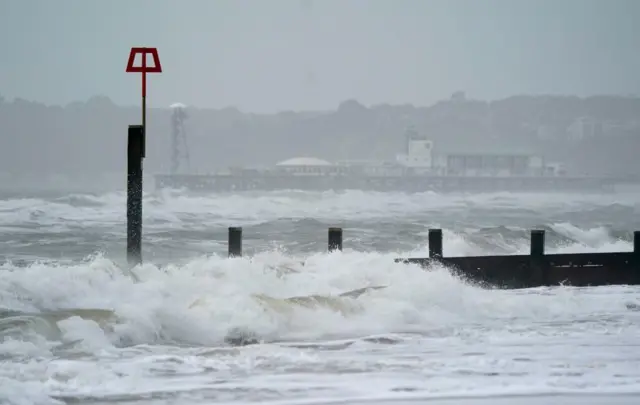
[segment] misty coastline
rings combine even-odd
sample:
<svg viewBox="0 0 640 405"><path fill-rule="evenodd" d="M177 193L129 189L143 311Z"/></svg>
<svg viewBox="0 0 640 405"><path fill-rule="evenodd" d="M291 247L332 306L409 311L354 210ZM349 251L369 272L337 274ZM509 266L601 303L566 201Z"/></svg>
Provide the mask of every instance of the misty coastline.
<svg viewBox="0 0 640 405"><path fill-rule="evenodd" d="M353 99L341 102L334 111L284 111L277 114L254 114L231 107L217 110L187 107L189 118L186 124L187 140L191 157L190 172L205 173L230 167L270 166L281 160L297 156L312 156L329 160L366 159L392 160L403 148L405 127L411 125L434 141L434 147L451 151L481 147L486 150L514 147L542 155L546 160L563 162L571 173L598 175L625 175L639 172L640 162L636 156L640 144L640 98L619 96L596 96L584 98L569 96L515 96L500 100L488 101L467 98L463 92L457 92L447 99L425 107L408 104L366 106ZM140 108L135 106L121 107L102 95L64 106L51 106L22 99L6 100L0 98L0 132L4 146L0 152L0 185L6 190L35 189L64 189L70 191L98 191L122 189L124 185L126 127L140 122ZM163 173L169 170L171 119L171 108L149 109L146 174Z"/></svg>

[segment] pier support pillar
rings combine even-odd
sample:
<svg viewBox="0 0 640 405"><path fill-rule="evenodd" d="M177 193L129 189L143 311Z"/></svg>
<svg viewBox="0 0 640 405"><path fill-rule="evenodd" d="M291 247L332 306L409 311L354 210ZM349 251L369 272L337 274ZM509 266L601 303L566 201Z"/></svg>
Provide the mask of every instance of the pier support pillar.
<svg viewBox="0 0 640 405"><path fill-rule="evenodd" d="M545 230L532 230L531 234L530 257L531 255L530 272L530 278L529 283L533 286L543 286L548 284L545 255Z"/></svg>
<svg viewBox="0 0 640 405"><path fill-rule="evenodd" d="M443 238L441 229L429 229L428 234L428 240L429 258L440 259L443 257Z"/></svg>
<svg viewBox="0 0 640 405"><path fill-rule="evenodd" d="M342 251L343 243L343 232L342 228L334 227L330 227L328 230L328 248L329 252L337 251Z"/></svg>
<svg viewBox="0 0 640 405"><path fill-rule="evenodd" d="M232 258L233 257L242 257L242 227L228 227L228 257Z"/></svg>
<svg viewBox="0 0 640 405"><path fill-rule="evenodd" d="M142 231L142 208L143 186L143 169L142 162L144 155L144 127L141 125L129 125L128 130L127 168L127 263L132 267L142 263L141 241Z"/></svg>

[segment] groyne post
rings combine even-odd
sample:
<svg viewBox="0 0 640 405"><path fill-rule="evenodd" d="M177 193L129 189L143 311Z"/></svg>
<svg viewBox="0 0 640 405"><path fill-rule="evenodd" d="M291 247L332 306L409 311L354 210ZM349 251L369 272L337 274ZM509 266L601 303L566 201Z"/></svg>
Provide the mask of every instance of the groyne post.
<svg viewBox="0 0 640 405"><path fill-rule="evenodd" d="M129 265L133 267L142 263L141 239L142 233L142 207L143 185L143 173L142 162L144 154L144 129L142 125L129 125L128 130L127 167L127 260Z"/></svg>
<svg viewBox="0 0 640 405"><path fill-rule="evenodd" d="M441 229L429 229L428 234L428 240L429 258L440 259L443 257L443 238Z"/></svg>
<svg viewBox="0 0 640 405"><path fill-rule="evenodd" d="M328 230L328 249L330 253L337 250L342 251L343 243L343 233L342 228L334 227L330 227Z"/></svg>
<svg viewBox="0 0 640 405"><path fill-rule="evenodd" d="M530 269L530 282L534 285L548 285L546 266L545 263L545 230L531 230L530 253L531 258Z"/></svg>
<svg viewBox="0 0 640 405"><path fill-rule="evenodd" d="M228 227L228 257L242 257L242 227Z"/></svg>
<svg viewBox="0 0 640 405"><path fill-rule="evenodd" d="M640 231L634 231L633 242L633 257L632 261L634 274L633 273L632 279L635 284L640 284Z"/></svg>

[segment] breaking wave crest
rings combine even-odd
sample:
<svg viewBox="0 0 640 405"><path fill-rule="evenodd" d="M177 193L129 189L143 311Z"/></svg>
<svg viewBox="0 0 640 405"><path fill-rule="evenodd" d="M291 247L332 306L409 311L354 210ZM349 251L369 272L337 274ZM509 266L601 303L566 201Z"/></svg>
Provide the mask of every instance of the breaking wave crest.
<svg viewBox="0 0 640 405"><path fill-rule="evenodd" d="M413 265L394 263L395 255L363 253L314 254L303 261L277 252L268 252L251 258L228 259L212 256L196 259L182 266L171 265L163 267L147 264L127 272L100 255L85 263L72 265L33 264L24 268L14 268L5 263L0 280L0 334L4 342L0 347L22 345L26 350L41 346L30 345L43 340L65 345L78 343L100 347L113 347L157 343L176 343L194 345L221 345L229 342L229 336L240 331L247 331L260 340L272 341L332 338L403 332L424 333L453 328L459 323L491 321L512 317L527 318L536 322L556 320L601 311L623 311L630 300L624 293L616 299L599 299L580 293L581 289L568 289L551 294L486 290L466 283L453 276L444 268L425 270Z"/></svg>

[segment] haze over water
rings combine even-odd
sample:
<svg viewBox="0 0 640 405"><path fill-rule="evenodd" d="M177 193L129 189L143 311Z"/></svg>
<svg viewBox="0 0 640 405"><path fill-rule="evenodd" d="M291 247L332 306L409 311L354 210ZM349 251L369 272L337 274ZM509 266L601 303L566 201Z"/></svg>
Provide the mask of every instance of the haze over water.
<svg viewBox="0 0 640 405"><path fill-rule="evenodd" d="M427 255L427 229L444 228L444 255L527 253L531 227L547 230L547 251L630 251L632 231L639 228L640 194L498 194L462 195L369 193L356 191L314 193L287 191L257 194L196 195L177 191L149 192L144 199L144 264L130 273L123 269L125 205L124 194L71 194L8 196L0 201L1 253L6 260L0 271L0 403L19 404L106 403L130 404L279 403L392 400L420 398L526 395L524 399L555 403L543 394L606 394L601 403L628 403L640 390L638 343L640 312L632 310L639 304L637 287L551 288L511 291L482 289L455 278L442 268L426 270L393 262L395 257ZM226 227L244 226L245 258L226 259ZM331 225L345 228L345 252L326 254L326 229ZM263 344L231 348L223 339L238 330L261 337ZM369 286L387 286L352 297L337 297L342 293Z"/></svg>

